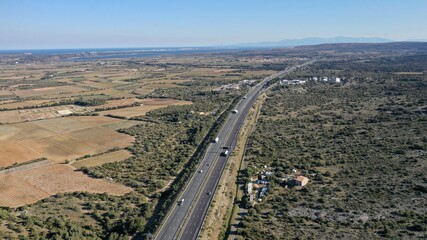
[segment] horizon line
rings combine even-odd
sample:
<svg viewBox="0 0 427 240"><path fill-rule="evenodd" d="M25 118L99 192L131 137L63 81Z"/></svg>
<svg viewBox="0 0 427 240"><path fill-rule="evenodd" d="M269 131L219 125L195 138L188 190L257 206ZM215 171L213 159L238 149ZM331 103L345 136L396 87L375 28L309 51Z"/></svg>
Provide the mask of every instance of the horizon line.
<svg viewBox="0 0 427 240"><path fill-rule="evenodd" d="M142 46L134 47L135 46L129 47L65 47L43 48L20 48L0 49L0 52L11 51L32 51L55 50L98 50L102 49L107 50L125 50L152 49L168 49L187 48L191 49L200 48L210 49L214 48L221 49L240 49L247 48L245 49L266 48L273 48L278 47L285 48L301 46L308 46L328 44L350 44L354 43L359 44L379 44L397 42L415 42L422 43L427 42L427 39L420 39L398 40L386 39L391 41L382 43L376 42L334 42L314 44L298 44L290 46L284 46L279 44L280 41L291 40L316 39L315 38L321 39L325 39L342 38L340 37L323 38L313 37L309 38L291 39L285 39L277 41L250 42L244 43L223 44L215 45L200 45L190 46L192 45L175 46L171 45L167 46L150 46L140 47ZM263 46L252 46L249 44L262 44L265 43L270 43L273 45ZM361 38L365 38L369 39L369 37L359 37ZM347 37L350 38L359 38L357 37ZM275 42L279 45L274 45Z"/></svg>

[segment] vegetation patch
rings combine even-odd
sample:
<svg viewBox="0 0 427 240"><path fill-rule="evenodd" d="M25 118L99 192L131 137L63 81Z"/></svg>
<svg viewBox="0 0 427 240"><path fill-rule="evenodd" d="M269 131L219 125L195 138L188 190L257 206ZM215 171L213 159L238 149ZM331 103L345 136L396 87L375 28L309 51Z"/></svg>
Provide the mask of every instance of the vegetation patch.
<svg viewBox="0 0 427 240"><path fill-rule="evenodd" d="M332 67L340 71L347 80L341 86L317 82L310 82L302 86L280 86L272 90L262 110L262 116L249 142L246 159L249 165L246 174L251 176L264 166L273 167L274 173L269 179L269 188L266 199L249 209L248 214L240 224L239 233L243 239L308 239L312 238L321 239L366 239L387 238L406 239L421 238L425 233L424 223L427 217L425 210L426 187L425 174L427 167L425 163L427 146L426 81L423 76L415 75L408 79L403 75L399 77L395 75L395 71L419 71L427 62L427 57L413 56L363 62L339 61L332 64L319 62L313 67L294 73L294 77L298 79L325 74ZM300 171L311 180L304 188L287 188L286 179L294 170ZM379 67L382 73L376 72Z"/></svg>

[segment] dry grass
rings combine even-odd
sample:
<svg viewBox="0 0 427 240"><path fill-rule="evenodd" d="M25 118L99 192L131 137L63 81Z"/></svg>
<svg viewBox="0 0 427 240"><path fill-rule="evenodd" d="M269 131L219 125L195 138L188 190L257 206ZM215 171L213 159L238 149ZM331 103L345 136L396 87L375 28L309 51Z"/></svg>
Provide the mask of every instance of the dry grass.
<svg viewBox="0 0 427 240"><path fill-rule="evenodd" d="M107 108L123 106L129 105L134 103L141 102L142 100L135 98L124 98L126 99L110 100L106 102L107 103L102 105L89 107L89 109L94 110L98 108Z"/></svg>
<svg viewBox="0 0 427 240"><path fill-rule="evenodd" d="M50 100L27 100L29 101L11 102L3 104L0 104L0 108L7 109L12 109L26 107L32 107L51 102Z"/></svg>
<svg viewBox="0 0 427 240"><path fill-rule="evenodd" d="M57 87L50 87L38 88L32 89L18 90L13 91L14 94L20 97L24 97L43 96L48 96L53 94L64 93L76 93L84 91L85 89L79 87L71 86L61 86Z"/></svg>
<svg viewBox="0 0 427 240"><path fill-rule="evenodd" d="M118 116L120 116L128 118L143 115L152 110L165 107L171 105L185 105L192 104L192 103L188 101L184 101L169 99L144 99L139 102L142 104L141 106L125 108L113 110L110 110L101 112L101 114L105 115L110 114Z"/></svg>
<svg viewBox="0 0 427 240"><path fill-rule="evenodd" d="M0 96L6 96L13 95L12 92L11 92L7 90L0 90Z"/></svg>

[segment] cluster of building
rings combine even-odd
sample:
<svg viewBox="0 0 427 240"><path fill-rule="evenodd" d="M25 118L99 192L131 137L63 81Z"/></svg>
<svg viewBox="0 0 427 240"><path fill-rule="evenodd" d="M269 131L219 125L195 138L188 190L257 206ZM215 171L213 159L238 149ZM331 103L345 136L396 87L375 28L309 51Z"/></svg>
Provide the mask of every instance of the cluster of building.
<svg viewBox="0 0 427 240"><path fill-rule="evenodd" d="M266 177L271 175L274 173L267 171L261 171L259 174L257 179L251 179L251 182L247 183L246 186L246 194L248 194L250 202L254 204L254 199L256 198L258 202L261 202L264 197L265 197L268 190L268 185L269 183Z"/></svg>
<svg viewBox="0 0 427 240"><path fill-rule="evenodd" d="M241 86L241 85L237 83L235 84L229 84L221 86L218 90L239 90Z"/></svg>
<svg viewBox="0 0 427 240"><path fill-rule="evenodd" d="M307 82L304 80L281 80L280 83L282 85L295 85L304 84Z"/></svg>
<svg viewBox="0 0 427 240"><path fill-rule="evenodd" d="M274 173L271 171L265 170L261 170L258 174L257 179L251 178L251 181L247 183L245 189L246 193L249 197L249 201L253 204L255 203L255 199L260 203L265 196L269 188L269 184L268 177ZM287 187L303 187L309 182L309 178L305 177L298 171L294 169L291 174L287 175L281 179L283 184ZM263 169L267 169L266 165Z"/></svg>
<svg viewBox="0 0 427 240"><path fill-rule="evenodd" d="M220 87L217 89L215 89L219 91L228 90L238 90L243 86L254 86L257 82L257 80L243 80L237 83L230 84L224 85Z"/></svg>
<svg viewBox="0 0 427 240"><path fill-rule="evenodd" d="M254 179L246 185L246 192L249 196L250 203L254 203L254 198L256 197L258 202L261 202L264 197L265 197L268 190L268 186L269 182L268 183L267 177L273 174L271 171L262 171L258 174L258 178L254 180ZM298 173L294 169L293 174L289 175L282 179L283 183L287 186L294 186L303 187L309 182L309 178L306 177Z"/></svg>
<svg viewBox="0 0 427 240"><path fill-rule="evenodd" d="M311 77L310 80L315 81L320 81L332 83L341 83L341 78L335 77L324 77L320 78L316 77Z"/></svg>
<svg viewBox="0 0 427 240"><path fill-rule="evenodd" d="M243 61L246 62L253 62L272 63L280 63L285 62L302 61L306 61L310 60L308 58L298 57L269 57L255 56L257 57L244 58Z"/></svg>
<svg viewBox="0 0 427 240"><path fill-rule="evenodd" d="M316 77L313 77L309 78L309 81L320 82L336 83L340 83L342 82L341 78L335 77L324 77L320 78ZM307 80L288 80L284 79L280 81L279 84L284 85L298 85L307 83Z"/></svg>

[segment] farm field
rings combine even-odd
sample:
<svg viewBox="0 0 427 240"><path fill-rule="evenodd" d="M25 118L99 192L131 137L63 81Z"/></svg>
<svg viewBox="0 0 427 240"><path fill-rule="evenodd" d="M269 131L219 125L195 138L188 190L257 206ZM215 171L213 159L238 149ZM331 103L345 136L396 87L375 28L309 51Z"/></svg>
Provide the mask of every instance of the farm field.
<svg viewBox="0 0 427 240"><path fill-rule="evenodd" d="M10 123L21 122L20 116L18 111L3 111L1 112L0 113L0 123Z"/></svg>
<svg viewBox="0 0 427 240"><path fill-rule="evenodd" d="M4 90L0 90L0 96L6 96L13 95L10 91Z"/></svg>
<svg viewBox="0 0 427 240"><path fill-rule="evenodd" d="M118 151L110 152L100 155L80 160L75 162L70 165L79 170L82 167L92 167L99 166L105 163L115 162L120 161L122 161L132 156L133 155L126 150L120 150Z"/></svg>
<svg viewBox="0 0 427 240"><path fill-rule="evenodd" d="M80 86L86 87L90 86L88 87L99 89L104 89L116 87L121 85L124 83L117 82L113 82L106 80L101 80L95 79L97 80L93 80L75 81L69 81L75 83Z"/></svg>
<svg viewBox="0 0 427 240"><path fill-rule="evenodd" d="M103 109L119 107L124 106L128 106L132 104L137 103L142 101L141 99L133 98L125 98L123 99L109 100L104 104L101 105L88 107L88 109L94 111L97 109Z"/></svg>
<svg viewBox="0 0 427 240"><path fill-rule="evenodd" d="M134 94L135 93L143 95L146 95L153 92L157 89L177 88L182 88L183 86L177 84L177 83L188 82L184 80L159 80L161 81L157 80L155 81L151 81L147 84L145 84L134 90Z"/></svg>
<svg viewBox="0 0 427 240"><path fill-rule="evenodd" d="M82 92L77 92L59 93L43 96L43 98L48 99L64 99L69 98L76 99L81 97L90 96L103 96L115 98L125 98L134 97L136 96L129 91L120 90L116 88L108 88L106 89L94 90Z"/></svg>
<svg viewBox="0 0 427 240"><path fill-rule="evenodd" d="M119 184L104 180L91 178L78 171L75 171L71 166L62 164L54 164L4 175L0 175L0 206L17 207L36 202L42 199L55 194L78 191L85 191L95 193L107 193L111 195L122 195L132 191L132 189Z"/></svg>
<svg viewBox="0 0 427 240"><path fill-rule="evenodd" d="M26 146L19 143L14 143L1 140L0 141L0 146L1 144L0 153L0 167L5 167L13 165L13 164L25 162L37 159L42 157L42 155L27 147Z"/></svg>
<svg viewBox="0 0 427 240"><path fill-rule="evenodd" d="M13 91L14 94L20 97L25 97L44 96L48 96L54 94L61 93L59 94L72 93L76 93L85 91L85 89L79 87L71 86L61 86L59 87L49 87L32 89L20 90Z"/></svg>
<svg viewBox="0 0 427 240"><path fill-rule="evenodd" d="M116 132L117 129L130 127L142 123L137 121L131 121L101 116L77 116L61 118L57 118L59 110L86 111L92 111L98 108L112 108L132 104L138 102L142 104L137 111L131 108L125 108L116 110L126 110L127 116L142 115L151 110L171 105L191 104L191 102L166 99L141 99L131 98L106 101L107 103L99 106L87 108L71 105L67 105L51 107L5 111L0 112L0 121L4 123L15 121L29 121L22 123L7 124L0 126L0 146L0 168L41 158L47 158L53 164L31 167L34 164L29 164L24 167L0 175L0 206L17 207L33 203L58 193L85 191L93 193L107 193L111 195L122 195L133 190L125 186L99 179L94 179L74 169L84 167L94 167L111 162L122 161L132 156L127 150L121 150L107 153L81 160L69 165L61 164L66 160L72 160L88 154L94 155L104 152L116 147L123 148L131 145L134 139L132 136ZM53 118L36 121L37 118ZM44 103L42 101L38 101L34 104Z"/></svg>
<svg viewBox="0 0 427 240"><path fill-rule="evenodd" d="M133 103L142 101L142 100L135 98L126 98L128 99L124 99L110 100L106 102L108 103L98 106L99 107L115 107L119 106L128 105Z"/></svg>
<svg viewBox="0 0 427 240"><path fill-rule="evenodd" d="M101 126L104 124L109 124L123 120L97 116L91 116L89 117L72 117L43 120L33 122L4 125L0 126L0 130L3 134L0 138L0 144L2 147L0 150L0 167L3 167L18 163L24 162L42 157L58 162L67 160L77 158L86 154L95 154L104 152L114 147L122 148L131 145L133 141L132 137Z"/></svg>
<svg viewBox="0 0 427 240"><path fill-rule="evenodd" d="M88 112L86 108L74 105L63 105L61 106L48 107L42 108L28 109L5 111L0 111L0 123L12 123L30 121L61 117L75 113L80 114Z"/></svg>

